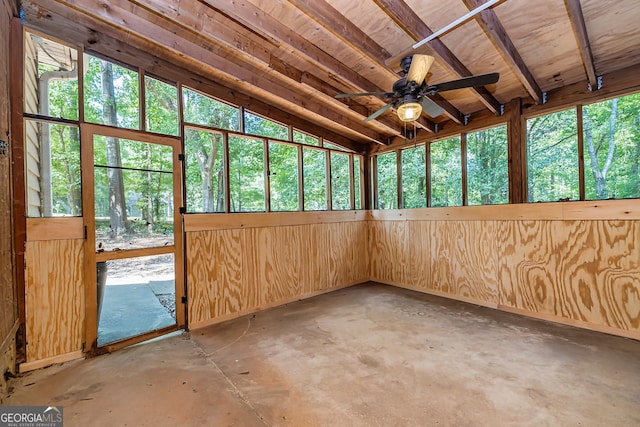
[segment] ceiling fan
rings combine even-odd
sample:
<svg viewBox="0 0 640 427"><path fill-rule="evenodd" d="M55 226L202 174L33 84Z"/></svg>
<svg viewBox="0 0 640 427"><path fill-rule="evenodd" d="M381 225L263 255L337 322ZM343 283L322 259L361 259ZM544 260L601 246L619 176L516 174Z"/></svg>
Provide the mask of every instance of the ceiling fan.
<svg viewBox="0 0 640 427"><path fill-rule="evenodd" d="M499 80L499 73L492 73L465 77L460 79L428 86L425 80L428 72L434 61L434 57L429 55L415 54L401 59L400 65L406 75L394 83L391 92L373 92L338 94L335 98L344 98L362 96L382 96L388 99L389 103L376 111L364 120L370 121L376 118L391 108L395 108L399 119L404 122L409 122L417 120L423 112L432 117L436 117L445 111L428 96L443 92L465 88L482 86L495 83Z"/></svg>

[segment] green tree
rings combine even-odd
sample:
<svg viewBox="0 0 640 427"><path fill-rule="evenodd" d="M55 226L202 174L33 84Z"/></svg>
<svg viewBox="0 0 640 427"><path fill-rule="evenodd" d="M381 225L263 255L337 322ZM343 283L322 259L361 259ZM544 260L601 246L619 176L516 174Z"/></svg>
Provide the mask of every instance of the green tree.
<svg viewBox="0 0 640 427"><path fill-rule="evenodd" d="M508 190L508 166L506 125L491 128L467 134L467 149L468 205L482 205L508 203L509 199Z"/></svg>
<svg viewBox="0 0 640 427"><path fill-rule="evenodd" d="M431 188L431 206L462 206L462 158L460 137L456 137L432 143L430 146L430 166Z"/></svg>
<svg viewBox="0 0 640 427"><path fill-rule="evenodd" d="M401 151L402 173L402 199L404 208L419 208L426 207L426 166L425 162L426 158L425 154L426 152L425 145L406 149Z"/></svg>
<svg viewBox="0 0 640 427"><path fill-rule="evenodd" d="M389 152L391 153L382 154L377 156L377 193L378 209L398 209L397 172L397 157L396 152Z"/></svg>

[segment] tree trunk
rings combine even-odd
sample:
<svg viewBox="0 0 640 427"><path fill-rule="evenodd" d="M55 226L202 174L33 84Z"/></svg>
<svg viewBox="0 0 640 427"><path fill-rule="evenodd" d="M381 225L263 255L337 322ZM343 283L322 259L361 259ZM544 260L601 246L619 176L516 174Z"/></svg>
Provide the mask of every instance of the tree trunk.
<svg viewBox="0 0 640 427"><path fill-rule="evenodd" d="M214 135L210 135L210 144L207 148L211 147L208 155L205 146L201 147L197 155L197 159L200 169L202 180L202 206L204 212L214 212L216 199L213 184L213 179L216 175L213 169L218 151L218 146L215 142Z"/></svg>
<svg viewBox="0 0 640 427"><path fill-rule="evenodd" d="M613 160L615 145L615 136L618 108L618 98L612 100L610 119L609 117L608 142L608 151L606 159L601 169L598 163L597 152L600 147L596 148L593 136L591 121L586 110L583 110L583 114L585 138L587 146L587 150L590 158L590 164L594 178L597 199L604 199L608 198L606 184L606 177Z"/></svg>
<svg viewBox="0 0 640 427"><path fill-rule="evenodd" d="M110 222L111 232L120 235L128 232L128 224L125 201L123 177L121 167L121 160L120 147L118 138L111 137L107 137L107 168L109 187L109 200ZM115 95L113 83L113 75L112 64L105 61L101 61L101 69L102 91L104 105L103 108L103 120L104 124L112 126L117 126Z"/></svg>

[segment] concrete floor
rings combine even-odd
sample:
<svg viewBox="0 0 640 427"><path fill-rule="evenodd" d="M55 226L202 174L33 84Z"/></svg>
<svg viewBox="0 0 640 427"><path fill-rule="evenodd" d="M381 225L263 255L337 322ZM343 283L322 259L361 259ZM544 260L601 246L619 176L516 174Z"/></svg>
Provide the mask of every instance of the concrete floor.
<svg viewBox="0 0 640 427"><path fill-rule="evenodd" d="M63 405L66 426L438 426L640 426L640 342L562 326L391 287L367 283L181 335L175 335L88 360L72 362L25 374L14 382L14 390L5 405Z"/></svg>

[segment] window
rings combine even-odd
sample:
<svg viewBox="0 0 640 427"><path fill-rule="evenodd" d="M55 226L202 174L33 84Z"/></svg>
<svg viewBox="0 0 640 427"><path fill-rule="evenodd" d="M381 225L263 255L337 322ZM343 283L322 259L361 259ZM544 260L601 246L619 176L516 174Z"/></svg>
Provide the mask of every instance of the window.
<svg viewBox="0 0 640 427"><path fill-rule="evenodd" d="M244 113L245 123L245 133L273 138L283 140L289 140L289 136L288 127L275 122L253 114L246 112Z"/></svg>
<svg viewBox="0 0 640 427"><path fill-rule="evenodd" d="M139 80L137 72L93 56L85 55L85 64L84 89L85 121L117 127L136 129L140 128Z"/></svg>
<svg viewBox="0 0 640 427"><path fill-rule="evenodd" d="M295 211L299 209L298 167L298 148L293 145L271 142L269 144L269 167L270 193L270 203L271 211Z"/></svg>
<svg viewBox="0 0 640 427"><path fill-rule="evenodd" d="M330 152L331 166L331 176L332 208L334 210L347 210L351 208L349 166L349 155L335 152Z"/></svg>
<svg viewBox="0 0 640 427"><path fill-rule="evenodd" d="M179 129L178 92L175 86L147 76L145 76L145 127L147 131L170 135L179 135Z"/></svg>
<svg viewBox="0 0 640 427"><path fill-rule="evenodd" d="M467 134L467 171L468 181L467 185L468 197L468 205L504 204L509 202L508 185L507 126L503 125Z"/></svg>
<svg viewBox="0 0 640 427"><path fill-rule="evenodd" d="M32 217L75 216L82 216L82 205L79 132L78 127L41 121L25 120L25 142L26 190L27 216Z"/></svg>
<svg viewBox="0 0 640 427"><path fill-rule="evenodd" d="M77 50L51 40L27 32L24 45L25 49L24 74L24 111L28 113L71 120L78 120L78 54Z"/></svg>
<svg viewBox="0 0 640 427"><path fill-rule="evenodd" d="M426 207L426 176L425 153L425 145L420 146L407 149L401 151L402 181L402 199L404 208L419 208Z"/></svg>
<svg viewBox="0 0 640 427"><path fill-rule="evenodd" d="M342 151L350 151L345 148L336 144L331 143L326 141L323 141L323 147L326 148L333 150Z"/></svg>
<svg viewBox="0 0 640 427"><path fill-rule="evenodd" d="M265 211L265 197L264 174L265 169L264 160L264 144L263 140L237 136L230 136L229 141L230 211L235 212Z"/></svg>
<svg viewBox="0 0 640 427"><path fill-rule="evenodd" d="M224 150L223 135L219 133L187 128L184 137L186 168L185 178L186 184L186 206L188 212L225 212L225 199Z"/></svg>
<svg viewBox="0 0 640 427"><path fill-rule="evenodd" d="M353 155L353 176L354 200L355 204L353 209L362 209L362 189L361 191L362 183L361 177L362 175L362 160L361 156L357 156Z"/></svg>
<svg viewBox="0 0 640 427"><path fill-rule="evenodd" d="M154 246L157 242L147 237L154 235L162 238L164 244L173 244L174 232L173 216L174 212L173 195L173 148L168 146L99 135L95 135L93 140L94 148L94 192L96 227L96 249L100 248L109 251L125 247L131 249Z"/></svg>
<svg viewBox="0 0 640 427"><path fill-rule="evenodd" d="M462 177L461 148L460 137L456 137L432 143L430 146L430 168L431 190L431 206L435 207L456 206L462 206Z"/></svg>
<svg viewBox="0 0 640 427"><path fill-rule="evenodd" d="M635 94L624 97L613 99L583 107L583 134L585 177L585 195L587 200L598 199L640 197L640 94Z"/></svg>
<svg viewBox="0 0 640 427"><path fill-rule="evenodd" d="M577 127L577 117L575 108L529 119L527 121L526 132L528 202L547 201L557 201L563 199L579 200L579 192L578 150Z"/></svg>
<svg viewBox="0 0 640 427"><path fill-rule="evenodd" d="M391 151L390 153L382 154L377 156L377 209L398 209L398 203L397 180L396 153Z"/></svg>
<svg viewBox="0 0 640 427"><path fill-rule="evenodd" d="M236 108L195 91L187 88L182 88L184 122L234 131L240 131L239 110Z"/></svg>
<svg viewBox="0 0 640 427"><path fill-rule="evenodd" d="M325 150L314 149L305 147L303 150L303 170L304 202L304 210L327 210L328 206L327 201L327 158Z"/></svg>
<svg viewBox="0 0 640 427"><path fill-rule="evenodd" d="M293 142L301 143L303 144L315 146L319 146L320 144L319 140L318 138L302 132L294 129L293 132Z"/></svg>

